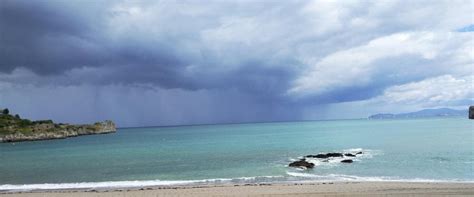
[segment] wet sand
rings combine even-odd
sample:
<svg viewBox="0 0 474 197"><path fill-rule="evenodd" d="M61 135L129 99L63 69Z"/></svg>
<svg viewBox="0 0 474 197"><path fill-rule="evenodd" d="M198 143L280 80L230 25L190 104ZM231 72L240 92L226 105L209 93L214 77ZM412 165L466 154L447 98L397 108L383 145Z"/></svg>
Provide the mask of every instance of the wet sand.
<svg viewBox="0 0 474 197"><path fill-rule="evenodd" d="M65 196L78 197L103 197L124 196L137 197L160 196L177 196L188 197L195 196L199 197L212 196L309 196L474 196L474 183L451 183L391 182L320 182L318 183L303 183L281 184L257 184L235 185L197 186L170 186L135 188L121 188L74 190L67 190L35 191L16 193L4 193L0 196L11 197L61 197Z"/></svg>

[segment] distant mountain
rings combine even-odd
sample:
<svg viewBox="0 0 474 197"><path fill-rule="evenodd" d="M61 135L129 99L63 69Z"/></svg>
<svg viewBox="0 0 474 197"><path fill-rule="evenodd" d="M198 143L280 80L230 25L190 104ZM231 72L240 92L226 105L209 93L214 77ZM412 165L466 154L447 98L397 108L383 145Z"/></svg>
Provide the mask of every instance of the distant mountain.
<svg viewBox="0 0 474 197"><path fill-rule="evenodd" d="M368 117L370 119L387 119L406 118L415 118L436 117L446 117L459 116L463 116L467 117L468 115L468 110L458 110L447 108L440 108L436 109L426 109L419 111L407 113L393 114L389 113L385 113L375 114Z"/></svg>

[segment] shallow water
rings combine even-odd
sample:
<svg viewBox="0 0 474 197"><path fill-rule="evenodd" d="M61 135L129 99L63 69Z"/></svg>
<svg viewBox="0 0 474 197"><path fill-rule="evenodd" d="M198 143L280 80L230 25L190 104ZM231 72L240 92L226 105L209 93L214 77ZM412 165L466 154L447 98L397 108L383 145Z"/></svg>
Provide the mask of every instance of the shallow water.
<svg viewBox="0 0 474 197"><path fill-rule="evenodd" d="M211 184L225 182L233 183L314 180L359 180L382 181L399 180L422 181L474 181L474 121L462 118L446 118L440 119L384 120L350 120L213 125L169 127L131 128L118 129L116 134L85 136L60 140L0 144L0 190L38 188L68 188L75 187L161 185L190 183ZM336 160L328 162L315 161L316 167L310 170L287 168L288 163L305 155L331 151L346 152L361 151L365 153L355 158L353 164L343 164ZM59 185L58 183L77 183Z"/></svg>

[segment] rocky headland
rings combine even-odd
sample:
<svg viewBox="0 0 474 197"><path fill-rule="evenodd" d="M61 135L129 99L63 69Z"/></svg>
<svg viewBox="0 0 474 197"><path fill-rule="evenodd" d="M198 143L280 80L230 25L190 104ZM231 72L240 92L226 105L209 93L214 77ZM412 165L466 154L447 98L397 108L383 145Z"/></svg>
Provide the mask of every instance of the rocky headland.
<svg viewBox="0 0 474 197"><path fill-rule="evenodd" d="M75 125L71 124L55 123L51 120L44 120L32 121L27 119L23 119L18 115L10 115L8 109L0 110L0 142L9 142L32 141L41 140L60 139L84 135L101 134L111 133L116 132L115 124L109 120L92 124Z"/></svg>

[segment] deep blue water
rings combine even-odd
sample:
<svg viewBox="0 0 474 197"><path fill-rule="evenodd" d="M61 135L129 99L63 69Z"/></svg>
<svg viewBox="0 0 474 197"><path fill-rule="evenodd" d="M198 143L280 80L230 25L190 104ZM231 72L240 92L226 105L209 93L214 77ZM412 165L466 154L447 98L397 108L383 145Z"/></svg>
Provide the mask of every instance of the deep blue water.
<svg viewBox="0 0 474 197"><path fill-rule="evenodd" d="M264 123L170 127L130 128L118 129L116 134L85 136L60 140L0 144L0 189L76 187L82 187L114 185L119 186L172 184L196 182L200 183L257 182L314 180L329 180L382 181L399 180L422 181L474 181L474 121L463 118L446 118L440 119L382 120L353 120ZM294 169L287 167L288 163L305 155L331 151L344 152L364 152L351 164L341 164L338 159L327 162L314 161L317 167L309 170ZM58 183L82 183L75 185Z"/></svg>

